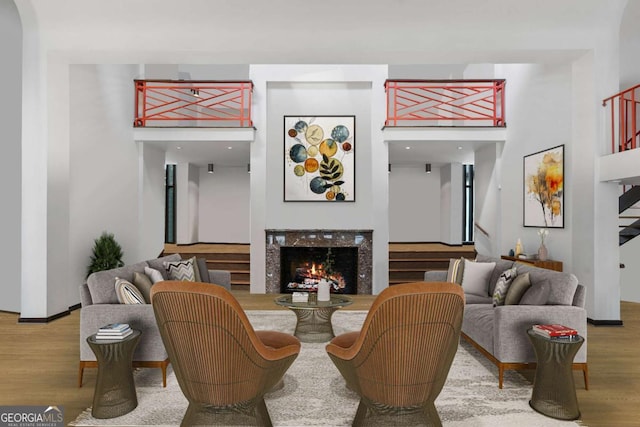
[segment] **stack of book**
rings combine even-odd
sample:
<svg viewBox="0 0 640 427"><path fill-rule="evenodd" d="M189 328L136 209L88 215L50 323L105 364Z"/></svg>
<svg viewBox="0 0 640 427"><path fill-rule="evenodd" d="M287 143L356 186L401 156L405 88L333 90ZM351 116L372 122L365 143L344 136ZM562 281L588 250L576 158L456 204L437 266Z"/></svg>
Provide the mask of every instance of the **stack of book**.
<svg viewBox="0 0 640 427"><path fill-rule="evenodd" d="M309 299L309 293L307 292L293 292L292 295L292 302L302 302L307 303Z"/></svg>
<svg viewBox="0 0 640 427"><path fill-rule="evenodd" d="M133 330L130 328L129 324L121 323L114 323L103 326L99 329L96 335L96 340L121 340L132 334Z"/></svg>
<svg viewBox="0 0 640 427"><path fill-rule="evenodd" d="M575 339L578 335L577 330L568 327L563 325L557 324L536 324L532 326L533 333L534 332L541 335L551 339Z"/></svg>

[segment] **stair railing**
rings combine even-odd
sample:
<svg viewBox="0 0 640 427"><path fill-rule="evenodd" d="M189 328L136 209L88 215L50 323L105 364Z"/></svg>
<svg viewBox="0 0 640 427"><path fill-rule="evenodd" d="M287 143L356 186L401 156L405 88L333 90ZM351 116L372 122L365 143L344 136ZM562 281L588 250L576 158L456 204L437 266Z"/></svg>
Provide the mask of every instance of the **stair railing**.
<svg viewBox="0 0 640 427"><path fill-rule="evenodd" d="M608 107L610 117L611 135L611 152L614 153L637 148L640 146L640 108L637 107L640 102L640 85L636 85L603 100L603 107Z"/></svg>
<svg viewBox="0 0 640 427"><path fill-rule="evenodd" d="M505 80L500 78L495 80L387 80L384 85L387 96L387 105L386 126L468 126L505 127Z"/></svg>
<svg viewBox="0 0 640 427"><path fill-rule="evenodd" d="M135 110L134 127L154 126L159 127L252 127L251 107L253 83L249 81L217 81L175 80L134 80L135 100Z"/></svg>

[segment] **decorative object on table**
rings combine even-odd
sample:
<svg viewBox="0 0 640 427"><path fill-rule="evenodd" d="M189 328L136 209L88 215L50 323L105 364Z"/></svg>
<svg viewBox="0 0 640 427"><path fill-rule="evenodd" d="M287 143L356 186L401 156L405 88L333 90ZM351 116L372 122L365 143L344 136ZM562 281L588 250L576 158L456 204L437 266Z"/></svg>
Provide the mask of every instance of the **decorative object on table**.
<svg viewBox="0 0 640 427"><path fill-rule="evenodd" d="M293 292L292 295L292 302L302 302L307 303L309 300L309 293L307 292Z"/></svg>
<svg viewBox="0 0 640 427"><path fill-rule="evenodd" d="M538 250L538 259L542 261L546 261L548 258L548 251L544 243L545 241L546 236L549 234L549 230L545 228L542 228L538 230L538 234L541 240L541 242L540 246Z"/></svg>
<svg viewBox="0 0 640 427"><path fill-rule="evenodd" d="M284 116L284 201L346 201L355 202L355 116Z"/></svg>
<svg viewBox="0 0 640 427"><path fill-rule="evenodd" d="M98 364L98 372L94 394L92 409L92 416L99 419L114 418L126 414L136 408L138 404L132 370L133 354L141 335L140 331L134 330L128 336L118 340L98 340L96 334L88 337L86 341L96 356Z"/></svg>
<svg viewBox="0 0 640 427"><path fill-rule="evenodd" d="M524 227L541 227L564 228L564 176L563 172L564 166L564 145L551 148L524 157L524 207L523 211Z"/></svg>
<svg viewBox="0 0 640 427"><path fill-rule="evenodd" d="M115 323L107 325L100 328L99 329L95 336L95 340L121 340L132 334L133 330L131 329L129 324L123 323Z"/></svg>
<svg viewBox="0 0 640 427"><path fill-rule="evenodd" d="M532 331L548 338L572 337L576 337L578 334L577 330L560 324L534 324L532 327Z"/></svg>
<svg viewBox="0 0 640 427"><path fill-rule="evenodd" d="M329 301L330 299L330 286L329 282L325 279L323 277L318 284L317 295L317 300L320 301Z"/></svg>
<svg viewBox="0 0 640 427"><path fill-rule="evenodd" d="M510 249L508 255L512 257L516 256L515 255L514 249Z"/></svg>
<svg viewBox="0 0 640 427"><path fill-rule="evenodd" d="M122 249L115 239L114 234L105 232L103 232L100 237L94 240L94 245L87 270L87 277L95 272L102 271L124 266L124 262L122 261L123 253Z"/></svg>
<svg viewBox="0 0 640 427"><path fill-rule="evenodd" d="M523 253L523 248L520 237L519 239L518 237L515 249L515 256L518 257Z"/></svg>

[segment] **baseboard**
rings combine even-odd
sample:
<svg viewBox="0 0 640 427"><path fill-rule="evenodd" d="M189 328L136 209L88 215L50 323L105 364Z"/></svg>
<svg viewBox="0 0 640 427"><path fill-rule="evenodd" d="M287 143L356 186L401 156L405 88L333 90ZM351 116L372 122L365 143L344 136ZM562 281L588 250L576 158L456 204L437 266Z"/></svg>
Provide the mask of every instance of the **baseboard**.
<svg viewBox="0 0 640 427"><path fill-rule="evenodd" d="M623 326L623 321L621 320L602 320L587 318L587 322L592 325L597 326Z"/></svg>
<svg viewBox="0 0 640 427"><path fill-rule="evenodd" d="M74 311L81 308L81 303L76 303L78 304L75 304L69 307L69 312Z"/></svg>
<svg viewBox="0 0 640 427"><path fill-rule="evenodd" d="M69 309L64 311L56 314L45 318L29 318L19 317L18 322L19 323L47 323L57 319L71 314L70 313Z"/></svg>

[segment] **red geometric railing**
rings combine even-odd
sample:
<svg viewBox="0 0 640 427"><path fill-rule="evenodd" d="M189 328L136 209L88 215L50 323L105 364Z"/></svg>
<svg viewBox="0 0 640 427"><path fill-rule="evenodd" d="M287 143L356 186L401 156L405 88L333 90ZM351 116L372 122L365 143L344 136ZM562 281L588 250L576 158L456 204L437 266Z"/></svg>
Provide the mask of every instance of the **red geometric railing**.
<svg viewBox="0 0 640 427"><path fill-rule="evenodd" d="M637 108L640 101L640 85L637 85L603 100L603 107L609 107L611 122L611 149L612 153L638 148L640 145L640 108Z"/></svg>
<svg viewBox="0 0 640 427"><path fill-rule="evenodd" d="M506 126L505 117L505 80L388 80L384 83L387 96L387 111L386 126L483 126L502 127Z"/></svg>
<svg viewBox="0 0 640 427"><path fill-rule="evenodd" d="M165 127L252 127L251 112L251 100L253 85L252 81L230 81L134 80L135 86L135 110L134 127L156 126Z"/></svg>

